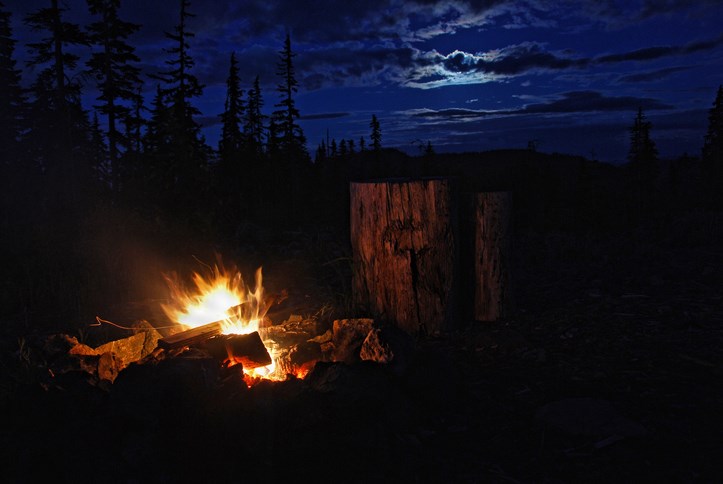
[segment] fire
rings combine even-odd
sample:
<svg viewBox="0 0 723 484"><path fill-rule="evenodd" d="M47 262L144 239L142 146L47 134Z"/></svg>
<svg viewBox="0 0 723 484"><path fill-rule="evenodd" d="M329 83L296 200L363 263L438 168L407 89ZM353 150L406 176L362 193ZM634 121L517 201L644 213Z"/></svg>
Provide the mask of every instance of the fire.
<svg viewBox="0 0 723 484"><path fill-rule="evenodd" d="M197 273L193 274L193 287L186 289L173 275L165 277L171 291L172 304L162 306L165 313L173 321L183 325L185 329L190 329L214 322L222 321L222 334L247 334L260 330L267 310L264 300L261 268L256 270L254 288L247 287L240 272L236 268L228 270L221 265L215 265L207 276ZM266 367L244 370L247 375L254 378L283 379L277 376L275 361L278 351L271 342L263 341L273 361ZM229 355L229 363L234 364L234 359ZM263 332L259 332L263 339Z"/></svg>

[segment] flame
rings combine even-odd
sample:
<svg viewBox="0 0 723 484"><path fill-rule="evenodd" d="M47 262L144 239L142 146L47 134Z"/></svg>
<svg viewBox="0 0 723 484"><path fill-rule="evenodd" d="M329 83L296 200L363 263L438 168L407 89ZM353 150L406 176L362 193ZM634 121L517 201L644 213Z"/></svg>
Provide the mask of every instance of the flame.
<svg viewBox="0 0 723 484"><path fill-rule="evenodd" d="M184 288L175 274L164 275L171 292L172 304L163 304L162 309L171 320L189 329L221 320L222 334L248 334L258 330L263 339L263 333L260 329L268 308L264 302L262 280L262 269L258 268L255 274L255 286L253 290L245 285L241 273L234 268L226 270L221 264L212 267L208 277L194 271L192 280L194 285L189 289ZM244 369L245 373L252 378L285 379L276 375L276 363L277 351L271 341L263 341L272 360L270 365L260 368ZM229 354L229 364L235 364L234 356Z"/></svg>
<svg viewBox="0 0 723 484"><path fill-rule="evenodd" d="M175 275L164 275L171 291L172 305L162 305L163 310L171 320L184 326L188 329L223 320L222 327L223 334L246 334L258 331L267 309L263 302L262 269L257 269L255 276L255 289L246 288L240 272L235 269L226 270L223 266L217 265L212 268L210 276L205 277L197 272L193 274L193 286L190 290L184 288Z"/></svg>

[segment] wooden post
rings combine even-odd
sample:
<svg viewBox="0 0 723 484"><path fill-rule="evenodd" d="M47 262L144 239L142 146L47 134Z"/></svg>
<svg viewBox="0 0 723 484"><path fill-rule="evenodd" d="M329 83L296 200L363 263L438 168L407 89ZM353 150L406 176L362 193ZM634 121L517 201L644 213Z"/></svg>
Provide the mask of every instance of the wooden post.
<svg viewBox="0 0 723 484"><path fill-rule="evenodd" d="M474 316L477 321L494 321L508 316L511 308L511 296L509 284L510 246L510 230L511 196L510 192L487 192L476 194L474 206L475 210L475 279Z"/></svg>
<svg viewBox="0 0 723 484"><path fill-rule="evenodd" d="M408 333L433 333L450 329L456 316L456 294L459 274L457 232L457 196L455 184L452 179L437 178L416 180L386 180L350 184L350 206L351 238L354 261L353 296L356 306L367 309L374 318L392 322Z"/></svg>

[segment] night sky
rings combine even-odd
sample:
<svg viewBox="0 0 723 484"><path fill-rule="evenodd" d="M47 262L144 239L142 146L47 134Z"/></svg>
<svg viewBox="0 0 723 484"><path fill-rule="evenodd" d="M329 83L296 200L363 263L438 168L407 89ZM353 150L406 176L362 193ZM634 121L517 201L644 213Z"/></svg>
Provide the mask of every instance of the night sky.
<svg viewBox="0 0 723 484"><path fill-rule="evenodd" d="M569 153L612 162L624 162L628 146L628 130L638 107L642 107L653 124L652 135L662 158L699 154L707 124L707 112L723 79L723 2L719 0L582 0L578 1L434 0L398 1L192 0L190 12L197 14L188 27L195 33L190 52L196 62L194 73L205 86L203 97L195 101L208 143L216 146L231 51L237 54L245 89L260 75L266 113L273 111L276 63L286 31L290 32L300 90L296 99L311 154L327 133L333 139L368 137L371 114L376 114L381 123L384 147L397 147L414 155L429 140L439 153L526 147L534 139L540 151ZM178 21L178 1L123 0L120 17L144 26L130 41L136 48L146 75L163 70L168 43L164 36ZM25 44L36 39L21 22L24 15L50 3L46 0L8 0L5 5L12 13L17 59L27 60ZM85 0L60 0L70 9L66 18L84 24L89 20ZM147 102L157 82L146 76ZM92 85L87 85L86 109L93 104ZM24 68L24 82L29 85L35 74Z"/></svg>

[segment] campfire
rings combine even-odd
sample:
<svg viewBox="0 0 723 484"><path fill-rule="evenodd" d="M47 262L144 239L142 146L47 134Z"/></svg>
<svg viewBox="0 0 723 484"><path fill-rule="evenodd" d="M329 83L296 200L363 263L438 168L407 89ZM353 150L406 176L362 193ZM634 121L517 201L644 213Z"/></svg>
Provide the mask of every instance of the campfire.
<svg viewBox="0 0 723 484"><path fill-rule="evenodd" d="M208 274L194 273L190 287L184 286L176 274L164 275L170 290L170 302L161 307L170 320L178 325L178 331L159 341L159 347L168 350L177 351L190 346L195 346L222 360L227 367L241 364L248 384L259 379L284 380L289 374L303 378L318 358L300 363L290 361L290 352L298 352L299 341L288 341L289 326L304 320L297 317L276 326L266 316L270 307L283 301L286 294L270 295L264 294L262 268L256 270L253 288L245 283L241 272L234 267L226 268L220 263L212 267L208 266ZM306 324L307 337L311 339L314 328Z"/></svg>

